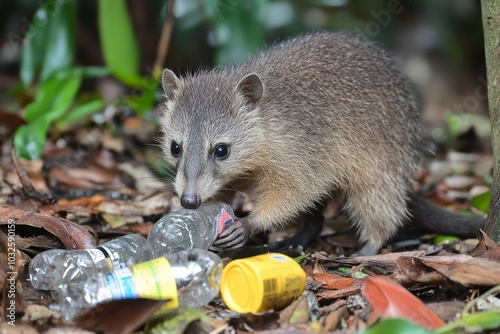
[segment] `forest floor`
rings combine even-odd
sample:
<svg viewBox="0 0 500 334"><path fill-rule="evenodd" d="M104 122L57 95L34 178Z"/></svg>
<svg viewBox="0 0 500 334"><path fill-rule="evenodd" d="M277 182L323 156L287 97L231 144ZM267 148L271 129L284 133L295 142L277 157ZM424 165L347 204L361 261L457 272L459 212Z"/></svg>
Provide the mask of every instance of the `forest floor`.
<svg viewBox="0 0 500 334"><path fill-rule="evenodd" d="M332 199L325 211L327 220L321 235L305 249L293 249L283 252L291 256L305 255L299 263L307 275L305 294L283 309L266 311L256 314L239 314L227 308L220 296L200 310L186 309L153 321L148 321L162 303L139 300L122 300L95 307L72 321L62 319L59 313L50 307L59 298L54 292L36 290L31 286L28 269L31 258L41 251L58 248L89 248L131 232L146 237L157 220L170 211L179 208L178 199L174 195L157 146L152 139L159 136L154 122L120 114L119 110L100 126L93 123L54 132L49 136L41 161L28 161L15 157L11 141L5 140L0 148L0 285L2 299L0 333L57 333L64 332L81 333L94 332L119 333L144 330L147 322L147 331L170 333L320 333L324 332L347 333L361 332L371 327L367 333L401 333L406 330L413 333L494 332L500 328L498 289L500 285L500 248L480 231L477 237L462 239L417 230L411 225L407 226L391 244L375 256L350 256L360 247L340 210L341 204ZM415 191L440 206L453 211L484 215L491 178L492 159L487 142L476 137L473 130L454 140L454 151L445 146L435 147L437 154L429 158L415 177ZM237 199L238 212L249 212L253 203L243 197ZM23 121L3 114L3 125L12 130ZM269 234L269 241L285 237L294 232L287 231Z"/></svg>

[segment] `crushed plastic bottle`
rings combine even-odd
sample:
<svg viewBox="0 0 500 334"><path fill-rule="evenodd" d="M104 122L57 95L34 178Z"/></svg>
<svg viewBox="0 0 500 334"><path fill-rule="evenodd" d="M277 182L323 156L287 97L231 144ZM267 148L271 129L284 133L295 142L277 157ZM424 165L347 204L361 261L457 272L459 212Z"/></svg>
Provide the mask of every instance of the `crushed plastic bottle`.
<svg viewBox="0 0 500 334"><path fill-rule="evenodd" d="M158 257L188 249L208 249L220 234L221 232L234 223L234 213L231 207L225 203L215 202L208 202L203 204L197 210L189 209L185 209L172 212L158 220L154 226L147 239L154 257Z"/></svg>
<svg viewBox="0 0 500 334"><path fill-rule="evenodd" d="M82 310L107 301L116 300L140 298L159 300L168 300L166 305L168 309L188 306L195 307L200 307L207 304L218 295L222 269L222 261L217 255L206 250L192 249L150 260L127 268L118 269L108 274L101 274L91 277L82 283L63 283L58 287L59 303L59 310L64 318L68 319L72 318Z"/></svg>
<svg viewBox="0 0 500 334"><path fill-rule="evenodd" d="M98 247L93 249L66 250L60 249L49 250L36 255L31 261L29 268L31 282L34 288L44 290L54 290L60 283L77 283L85 281L90 277L94 277L100 273L104 274L109 273L118 268L125 268L148 260L152 258L150 249L145 238L137 234L129 234L102 244Z"/></svg>

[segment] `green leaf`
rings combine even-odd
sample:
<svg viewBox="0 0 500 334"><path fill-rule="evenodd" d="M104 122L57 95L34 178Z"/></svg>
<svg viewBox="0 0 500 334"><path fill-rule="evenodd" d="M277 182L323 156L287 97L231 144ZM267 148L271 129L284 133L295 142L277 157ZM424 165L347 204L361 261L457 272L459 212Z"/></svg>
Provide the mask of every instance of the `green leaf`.
<svg viewBox="0 0 500 334"><path fill-rule="evenodd" d="M102 101L97 99L79 105L75 107L61 119L57 121L56 126L58 127L62 127L71 123L77 122L86 116L99 111L103 109L104 105Z"/></svg>
<svg viewBox="0 0 500 334"><path fill-rule="evenodd" d="M462 114L458 113L454 113L450 111L446 111L444 115L444 118L448 126L450 133L453 138L457 137L460 133L462 129L463 118Z"/></svg>
<svg viewBox="0 0 500 334"><path fill-rule="evenodd" d="M430 334L435 333L422 327L421 327L414 323L407 320L401 319L383 319L368 329L358 334Z"/></svg>
<svg viewBox="0 0 500 334"><path fill-rule="evenodd" d="M465 325L467 332L471 332L474 330L481 333L488 330L491 330L500 328L500 311L487 311L485 312L480 312L471 314L460 319Z"/></svg>
<svg viewBox="0 0 500 334"><path fill-rule="evenodd" d="M125 0L108 0L104 1L98 1L98 10L99 16L98 18L99 30L101 38L101 46L104 54L104 58L112 73L120 80L130 86L137 86L141 84L141 77L139 74L139 49L134 34L129 14L127 9Z"/></svg>
<svg viewBox="0 0 500 334"><path fill-rule="evenodd" d="M479 312L471 314L464 316L441 327L434 331L439 334L445 334L460 333L464 332L471 333L482 333L500 328L500 311L487 311L483 312Z"/></svg>
<svg viewBox="0 0 500 334"><path fill-rule="evenodd" d="M489 191L483 194L482 194L475 197L471 200L471 206L485 213L489 212L488 211L490 200L491 193Z"/></svg>
<svg viewBox="0 0 500 334"><path fill-rule="evenodd" d="M203 312L199 310L188 307L179 309L173 310L147 322L145 332L147 334L165 333L174 334L183 334L189 324L195 321L209 322L209 317Z"/></svg>
<svg viewBox="0 0 500 334"><path fill-rule="evenodd" d="M25 41L22 53L20 68L20 76L25 88L31 85L37 71L41 70L41 81L47 79L51 74L60 69L70 66L73 62L75 49L75 1L64 1L50 0L44 2L42 6L36 12L25 37Z"/></svg>
<svg viewBox="0 0 500 334"><path fill-rule="evenodd" d="M460 240L458 237L454 236L442 235L438 235L432 239L433 244L439 245L442 244L447 244Z"/></svg>
<svg viewBox="0 0 500 334"><path fill-rule="evenodd" d="M25 107L25 117L28 122L32 122L38 119L43 118L50 122L62 116L72 103L80 87L82 79L82 71L74 68L61 70L55 73L44 82L39 85L36 92L34 101Z"/></svg>
<svg viewBox="0 0 500 334"><path fill-rule="evenodd" d="M311 253L308 253L300 256L296 256L298 257L293 258L295 262L299 263L303 261L303 260L311 255Z"/></svg>
<svg viewBox="0 0 500 334"><path fill-rule="evenodd" d="M101 77L109 75L111 73L107 67L89 66L81 68L82 74L83 76L88 77Z"/></svg>
<svg viewBox="0 0 500 334"><path fill-rule="evenodd" d="M28 124L22 126L17 129L14 138L14 146L16 155L29 160L36 160L40 158L42 154L45 142L47 130L48 130L49 122L44 119L40 119L35 122Z"/></svg>
<svg viewBox="0 0 500 334"><path fill-rule="evenodd" d="M22 51L20 66L20 77L23 85L26 90L30 86L34 79L35 73L38 67L37 62L41 62L39 58L41 58L40 54L34 52L33 41L26 41Z"/></svg>
<svg viewBox="0 0 500 334"><path fill-rule="evenodd" d="M58 70L69 67L73 62L75 50L75 33L76 11L76 1L61 1L53 0L45 3L45 8L49 18L47 42L45 46L44 60L42 66L41 81L45 80Z"/></svg>
<svg viewBox="0 0 500 334"><path fill-rule="evenodd" d="M48 16L44 7L41 7L36 11L32 21L24 38L20 67L20 77L25 88L29 87L33 81L36 73L41 67L43 62L46 42L48 38L49 25L47 22Z"/></svg>

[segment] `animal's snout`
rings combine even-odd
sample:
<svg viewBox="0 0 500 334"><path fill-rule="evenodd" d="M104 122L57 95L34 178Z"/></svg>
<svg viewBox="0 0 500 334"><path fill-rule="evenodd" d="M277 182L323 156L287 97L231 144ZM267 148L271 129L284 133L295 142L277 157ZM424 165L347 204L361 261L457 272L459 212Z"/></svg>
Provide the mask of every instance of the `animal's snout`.
<svg viewBox="0 0 500 334"><path fill-rule="evenodd" d="M194 209L198 208L201 204L201 197L194 194L183 194L181 197L180 201L182 206L183 207L187 209Z"/></svg>

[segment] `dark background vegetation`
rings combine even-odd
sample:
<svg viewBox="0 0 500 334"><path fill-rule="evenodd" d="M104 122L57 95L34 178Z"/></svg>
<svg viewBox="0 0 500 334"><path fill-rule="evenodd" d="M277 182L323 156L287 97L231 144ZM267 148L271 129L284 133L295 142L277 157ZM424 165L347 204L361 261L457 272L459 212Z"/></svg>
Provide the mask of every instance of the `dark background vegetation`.
<svg viewBox="0 0 500 334"><path fill-rule="evenodd" d="M437 140L443 140L443 133L435 128L445 126L444 111L469 112L487 115L484 80L485 72L482 31L480 13L480 2L476 0L442 0L438 1L334 0L294 1L262 0L176 0L175 5L175 21L168 55L163 65L180 73L234 62L274 41L305 32L320 30L343 30L360 32L393 51L415 84L422 99L424 114L423 119ZM19 0L0 2L0 103L4 111L22 114L22 108L31 100L36 81L29 87L21 88L19 84L19 70L24 33L42 1ZM165 0L133 1L127 1L140 57L139 71L143 75L151 75L156 57L160 36L167 14L167 5ZM105 66L97 19L97 1L76 1L75 66ZM83 81L82 90L101 97L106 104L131 92L132 88L107 77Z"/></svg>

